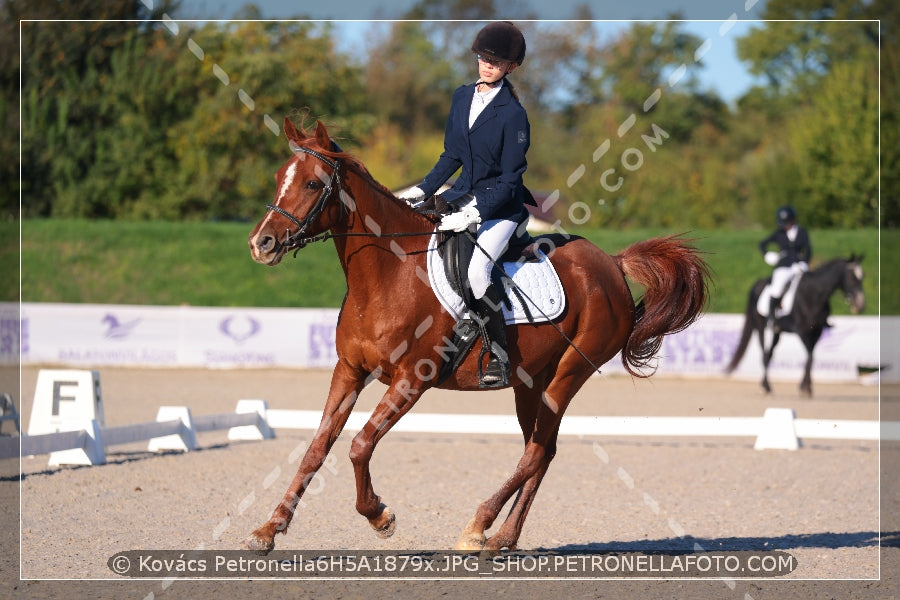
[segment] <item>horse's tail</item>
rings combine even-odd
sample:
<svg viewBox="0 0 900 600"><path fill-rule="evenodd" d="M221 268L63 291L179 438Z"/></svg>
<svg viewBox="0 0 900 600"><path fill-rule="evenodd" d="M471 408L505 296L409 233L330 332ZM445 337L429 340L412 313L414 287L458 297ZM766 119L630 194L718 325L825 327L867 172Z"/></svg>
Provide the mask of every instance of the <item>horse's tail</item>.
<svg viewBox="0 0 900 600"><path fill-rule="evenodd" d="M637 306L635 326L622 350L623 365L628 372L637 377L650 377L655 371L654 358L661 347L663 336L683 330L696 320L708 302L709 267L701 257L699 252L678 235L636 242L612 258L628 278L644 287L644 296Z"/></svg>
<svg viewBox="0 0 900 600"><path fill-rule="evenodd" d="M754 324L753 313L756 309L757 297L756 290L758 285L754 285L749 292L745 316L744 326L741 335L740 341L730 362L725 369L725 373L729 374L733 372L741 361L747 348L755 328Z"/></svg>

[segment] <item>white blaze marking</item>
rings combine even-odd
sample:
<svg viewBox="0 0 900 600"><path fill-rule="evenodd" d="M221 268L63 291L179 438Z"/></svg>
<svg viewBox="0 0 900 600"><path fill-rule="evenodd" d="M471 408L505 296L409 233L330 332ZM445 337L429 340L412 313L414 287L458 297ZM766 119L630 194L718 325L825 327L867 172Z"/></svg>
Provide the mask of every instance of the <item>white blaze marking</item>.
<svg viewBox="0 0 900 600"><path fill-rule="evenodd" d="M288 168L282 181L278 196L276 200L276 205L284 198L294 179L296 171L296 163L292 163Z"/></svg>

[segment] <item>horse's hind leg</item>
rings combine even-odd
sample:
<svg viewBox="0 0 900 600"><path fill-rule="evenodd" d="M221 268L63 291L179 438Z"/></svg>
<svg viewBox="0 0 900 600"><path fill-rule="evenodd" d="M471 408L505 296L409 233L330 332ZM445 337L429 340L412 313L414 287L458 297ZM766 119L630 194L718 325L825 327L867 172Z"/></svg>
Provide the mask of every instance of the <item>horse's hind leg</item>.
<svg viewBox="0 0 900 600"><path fill-rule="evenodd" d="M243 548L265 554L275 548L274 537L277 532L285 533L289 525L301 497L318 470L322 465L328 453L345 425L358 395L366 383L364 377L339 363L333 374L330 391L323 413L321 423L303 457L297 472L282 500L266 523L248 536L242 543Z"/></svg>
<svg viewBox="0 0 900 600"><path fill-rule="evenodd" d="M473 544L467 546L465 542L476 542L480 533L483 540L483 530L491 526L505 503L518 491L516 498L504 522L494 535L484 541L483 548L488 550L515 549L528 513L541 482L556 452L557 434L562 417L570 399L583 384L588 375L579 374L561 379L555 379L545 393L541 393L539 387L529 390L521 386L516 388L517 411L526 441L525 450L513 474L495 495L480 505L475 517L463 533L458 549L479 549Z"/></svg>
<svg viewBox="0 0 900 600"><path fill-rule="evenodd" d="M473 518L464 529L458 540L456 550L481 550L486 542L484 531L492 525L503 506L517 489L523 488L524 483L515 474L507 480L498 492L479 506ZM543 387L542 381L532 381L532 387L521 384L514 388L516 405L517 418L523 434L526 447L533 431ZM517 475L522 465L521 460L519 466L516 470Z"/></svg>
<svg viewBox="0 0 900 600"><path fill-rule="evenodd" d="M802 395L808 398L812 397L811 375L812 357L812 353L809 353L807 359L804 370L804 375L800 385L800 391Z"/></svg>

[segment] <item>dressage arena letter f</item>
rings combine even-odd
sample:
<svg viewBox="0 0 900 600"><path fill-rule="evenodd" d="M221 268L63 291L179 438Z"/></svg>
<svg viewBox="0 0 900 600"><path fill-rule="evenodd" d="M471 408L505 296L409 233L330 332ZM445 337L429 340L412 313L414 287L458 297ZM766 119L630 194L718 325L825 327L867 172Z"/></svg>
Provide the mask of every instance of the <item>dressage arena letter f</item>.
<svg viewBox="0 0 900 600"><path fill-rule="evenodd" d="M53 381L53 390L51 414L53 416L59 416L60 401L66 401L73 402L77 400L74 396L61 396L61 388L64 386L78 386L78 381Z"/></svg>

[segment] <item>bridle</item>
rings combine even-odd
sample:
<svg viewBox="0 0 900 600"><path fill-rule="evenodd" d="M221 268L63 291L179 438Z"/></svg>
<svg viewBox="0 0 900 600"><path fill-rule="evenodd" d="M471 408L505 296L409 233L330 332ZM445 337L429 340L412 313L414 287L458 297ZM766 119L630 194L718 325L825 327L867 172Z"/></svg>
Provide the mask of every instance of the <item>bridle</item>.
<svg viewBox="0 0 900 600"><path fill-rule="evenodd" d="M280 214L297 226L297 231L292 234L287 230L285 239L280 245L287 251L294 249L299 249L305 246L307 241L302 238L308 228L321 214L324 210L325 205L333 193L341 187L340 173L341 159L332 159L316 151L292 143L293 152L301 152L313 156L332 168L332 172L330 178L311 209L302 220L278 206L273 204L267 204L267 210Z"/></svg>
<svg viewBox="0 0 900 600"><path fill-rule="evenodd" d="M268 211L274 212L284 217L297 226L297 231L292 234L287 229L284 241L279 243L281 248L285 251L295 250L295 254L309 243L325 241L332 238L361 236L368 237L389 237L430 236L432 232L377 233L370 232L326 233L312 237L303 238L307 229L324 211L325 205L335 191L341 192L341 181L340 170L343 164L340 159L332 159L325 155L314 150L291 143L292 151L308 154L320 160L332 168L331 177L311 209L302 220L277 205L271 204L266 205Z"/></svg>

